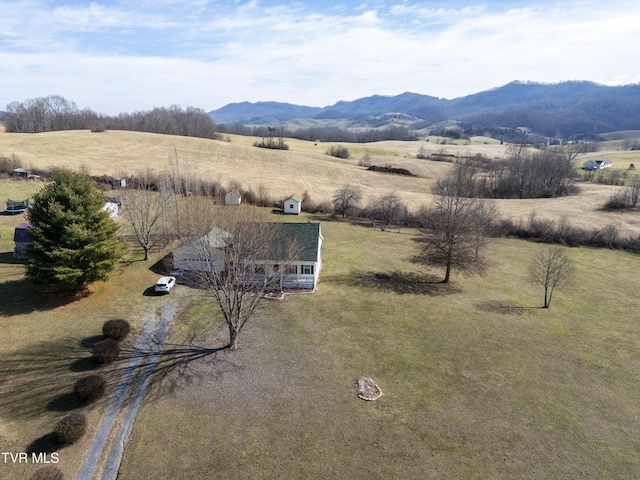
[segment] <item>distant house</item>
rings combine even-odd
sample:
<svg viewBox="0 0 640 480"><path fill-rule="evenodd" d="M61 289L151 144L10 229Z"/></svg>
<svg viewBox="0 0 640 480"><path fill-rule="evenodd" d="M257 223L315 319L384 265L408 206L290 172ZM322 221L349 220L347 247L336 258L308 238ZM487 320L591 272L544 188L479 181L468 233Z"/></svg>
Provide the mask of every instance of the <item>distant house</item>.
<svg viewBox="0 0 640 480"><path fill-rule="evenodd" d="M27 255L28 249L33 243L28 230L33 226L27 223L22 223L15 227L14 234L14 238L15 246L13 256L15 259L22 260L27 259Z"/></svg>
<svg viewBox="0 0 640 480"><path fill-rule="evenodd" d="M321 252L323 240L319 223L272 222L264 224L266 228L277 228L275 240L270 251L265 258L254 260L254 264L249 266L256 273L253 277L254 282L275 285L282 289L299 289L314 290L317 286L322 260ZM231 234L215 227L204 237L192 239L175 248L172 252L174 271L195 272L211 267L211 262L219 271L224 271L224 249L228 247L232 241ZM296 250L295 258L278 258L286 248L281 248L293 239L300 248ZM198 253L202 241L207 244L211 253L206 260L203 255Z"/></svg>
<svg viewBox="0 0 640 480"><path fill-rule="evenodd" d="M584 170L597 170L612 167L612 162L608 160L604 159L600 159L596 160L589 160L583 163L582 168Z"/></svg>
<svg viewBox="0 0 640 480"><path fill-rule="evenodd" d="M301 213L301 207L302 199L295 195L291 195L284 200L284 214L292 214L297 215Z"/></svg>
<svg viewBox="0 0 640 480"><path fill-rule="evenodd" d="M25 169L21 168L17 168L12 171L12 177L17 179L22 178L26 179L29 178L29 171Z"/></svg>
<svg viewBox="0 0 640 480"><path fill-rule="evenodd" d="M115 178L111 180L112 189L113 188L125 188L127 184L125 178Z"/></svg>
<svg viewBox="0 0 640 480"><path fill-rule="evenodd" d="M232 190L226 193L224 201L225 201L225 205L240 205L241 201L241 195L239 191L235 190Z"/></svg>

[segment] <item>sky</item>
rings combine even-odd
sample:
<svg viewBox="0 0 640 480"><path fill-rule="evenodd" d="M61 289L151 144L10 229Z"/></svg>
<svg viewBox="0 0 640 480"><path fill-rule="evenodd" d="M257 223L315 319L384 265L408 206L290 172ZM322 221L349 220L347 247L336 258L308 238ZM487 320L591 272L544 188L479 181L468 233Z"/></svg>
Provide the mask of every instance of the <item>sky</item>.
<svg viewBox="0 0 640 480"><path fill-rule="evenodd" d="M538 2L463 0L442 1L386 0L359 1L219 0L128 0L100 1L0 0L0 111L11 102L58 94L98 113L112 115L174 105L198 107L208 112L234 102L274 101L321 107L373 95L394 95L411 92L451 99L504 85L515 80L551 83L570 80L587 80L607 85L640 84L640 3L636 0L542 0Z"/></svg>

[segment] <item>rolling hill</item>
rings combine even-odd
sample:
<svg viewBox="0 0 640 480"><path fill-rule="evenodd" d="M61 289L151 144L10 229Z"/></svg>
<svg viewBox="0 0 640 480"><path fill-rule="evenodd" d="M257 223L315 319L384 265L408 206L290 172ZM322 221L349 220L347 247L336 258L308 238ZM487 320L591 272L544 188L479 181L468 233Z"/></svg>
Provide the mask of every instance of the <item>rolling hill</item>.
<svg viewBox="0 0 640 480"><path fill-rule="evenodd" d="M126 131L108 131L101 133L86 131L65 131L34 134L9 134L0 130L0 156L16 156L26 168L47 169L57 167L84 168L94 175L127 176L148 168L157 172L170 170L170 160L178 156L181 170L190 172L198 179L218 182L224 187L239 185L255 192L263 187L273 199L282 199L289 195L308 193L313 202L330 202L335 191L347 182L362 188L364 204L382 194L395 191L411 210L431 201L432 186L452 168L450 163L416 159L416 155L421 148L429 152L445 152L460 156L483 154L491 158L502 158L508 147L477 138L467 145L441 145L436 142L418 141L411 142L391 141L347 145L351 153L349 159L341 159L325 154L332 144L288 139L288 151L269 150L251 146L255 138L229 135L225 141ZM540 218L555 220L567 219L569 223L584 228L600 228L614 223L622 234L640 235L640 224L637 220L637 212L614 213L603 211L602 207L612 194L623 187L582 183L580 194L568 197L531 200L498 200L497 204L505 217L526 220L533 212ZM613 159L614 169L627 169L630 163L640 164L640 151L617 152L590 154ZM365 154L369 155L372 165L405 168L417 176L411 177L369 171L358 164ZM7 198L9 192L0 192L0 197Z"/></svg>

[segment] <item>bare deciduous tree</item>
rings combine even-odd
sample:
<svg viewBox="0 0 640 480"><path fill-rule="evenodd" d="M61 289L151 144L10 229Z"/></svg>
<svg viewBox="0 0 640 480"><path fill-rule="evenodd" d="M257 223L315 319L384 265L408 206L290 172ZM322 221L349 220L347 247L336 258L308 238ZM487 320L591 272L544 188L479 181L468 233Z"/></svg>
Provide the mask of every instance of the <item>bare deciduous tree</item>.
<svg viewBox="0 0 640 480"><path fill-rule="evenodd" d="M167 197L171 192L163 189L155 190L154 174L149 169L136 176L134 181L129 183L128 188L121 192L122 204L121 215L132 227L138 241L144 252L144 261L148 260L150 251L157 243L161 237L158 231L161 225L161 221L169 203Z"/></svg>
<svg viewBox="0 0 640 480"><path fill-rule="evenodd" d="M437 183L435 203L432 207L423 209L419 216L422 227L418 239L421 244L420 252L415 261L428 266L444 266L445 272L443 283L449 282L452 268L464 272L474 272L481 273L487 267L481 255L481 249L488 241L493 223L497 218L497 210L492 203L472 198L469 191L473 186L473 172L463 167L458 167L445 179Z"/></svg>
<svg viewBox="0 0 640 480"><path fill-rule="evenodd" d="M544 289L544 308L549 308L554 291L558 287L566 285L574 274L574 269L573 262L566 253L563 247L545 247L537 251L529 268L528 275L529 279L534 283L542 285Z"/></svg>
<svg viewBox="0 0 640 480"><path fill-rule="evenodd" d="M371 214L375 220L379 220L383 222L383 225L388 225L399 218L403 210L404 206L397 192L393 191L383 195L373 200L370 208L371 210Z"/></svg>
<svg viewBox="0 0 640 480"><path fill-rule="evenodd" d="M333 199L334 211L339 214L345 219L348 215L348 214L358 207L362 198L362 192L359 187L352 185L343 185L340 189L335 192Z"/></svg>
<svg viewBox="0 0 640 480"><path fill-rule="evenodd" d="M283 224L265 222L264 212L248 207L220 207L214 222L216 226L199 237L193 242L194 254L200 260L199 281L209 291L214 302L219 308L229 331L229 349L235 349L237 345L237 337L245 325L254 315L265 295L272 287L278 287L277 281L286 265L278 263L296 259L301 247L294 237L288 236Z"/></svg>

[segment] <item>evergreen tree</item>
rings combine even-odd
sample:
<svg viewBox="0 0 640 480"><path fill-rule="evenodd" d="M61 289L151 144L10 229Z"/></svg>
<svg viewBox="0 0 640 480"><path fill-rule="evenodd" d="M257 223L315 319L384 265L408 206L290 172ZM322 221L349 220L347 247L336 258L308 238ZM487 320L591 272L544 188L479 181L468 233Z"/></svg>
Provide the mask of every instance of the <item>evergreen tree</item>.
<svg viewBox="0 0 640 480"><path fill-rule="evenodd" d="M106 280L115 269L124 252L124 246L114 238L118 227L103 209L104 197L88 175L62 170L55 175L52 182L34 195L33 202L28 212L28 219L33 227L30 232L33 243L26 266L26 276L28 280L52 290L80 291L93 281Z"/></svg>

